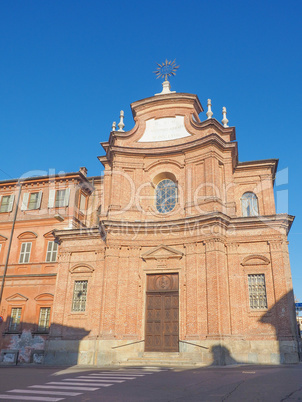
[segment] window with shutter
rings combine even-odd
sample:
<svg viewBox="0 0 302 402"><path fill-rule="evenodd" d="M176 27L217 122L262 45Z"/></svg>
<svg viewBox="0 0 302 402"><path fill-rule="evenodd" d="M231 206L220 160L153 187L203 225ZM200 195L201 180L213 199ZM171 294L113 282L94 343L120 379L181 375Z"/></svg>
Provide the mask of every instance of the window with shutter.
<svg viewBox="0 0 302 402"><path fill-rule="evenodd" d="M0 213L7 212L9 212L10 201L11 197L10 195L6 195L8 196L3 196L1 200L0 211Z"/></svg>
<svg viewBox="0 0 302 402"><path fill-rule="evenodd" d="M81 213L85 214L86 210L86 201L87 197L82 193L80 195L80 202L79 209Z"/></svg>
<svg viewBox="0 0 302 402"><path fill-rule="evenodd" d="M48 241L48 244L46 256L46 262L55 262L57 258L58 244L53 241Z"/></svg>
<svg viewBox="0 0 302 402"><path fill-rule="evenodd" d="M30 258L31 249L32 243L30 242L23 242L21 246L21 250L20 254L19 263L28 263Z"/></svg>
<svg viewBox="0 0 302 402"><path fill-rule="evenodd" d="M38 208L39 192L34 192L36 193L31 193L29 197L29 200L27 209L29 210L33 210Z"/></svg>

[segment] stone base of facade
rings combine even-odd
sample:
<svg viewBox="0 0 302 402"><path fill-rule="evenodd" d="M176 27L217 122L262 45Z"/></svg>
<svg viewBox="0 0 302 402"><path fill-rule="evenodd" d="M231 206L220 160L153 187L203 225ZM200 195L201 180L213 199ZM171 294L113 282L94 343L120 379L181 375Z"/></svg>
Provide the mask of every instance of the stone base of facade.
<svg viewBox="0 0 302 402"><path fill-rule="evenodd" d="M119 340L83 340L79 341L71 340L52 340L47 343L45 354L44 364L49 365L77 365L100 366L133 365L147 364L161 365L179 365L189 365L220 366L236 364L261 364L265 365L276 364L294 364L299 362L298 346L295 340L285 341L259 340L212 340L181 342L179 353L170 353L144 352L144 342L138 342Z"/></svg>

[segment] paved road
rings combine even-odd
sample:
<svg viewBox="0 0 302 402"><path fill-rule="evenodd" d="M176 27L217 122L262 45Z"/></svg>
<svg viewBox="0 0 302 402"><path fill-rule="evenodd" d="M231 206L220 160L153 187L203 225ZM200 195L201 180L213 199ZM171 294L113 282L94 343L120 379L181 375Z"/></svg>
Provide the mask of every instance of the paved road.
<svg viewBox="0 0 302 402"><path fill-rule="evenodd" d="M209 401L248 402L262 401L283 402L302 401L302 364L290 366L240 366L196 368L187 369L179 368L117 368L89 369L71 368L65 369L41 367L0 367L0 400L9 401L36 401L47 402L68 401L135 402L186 402Z"/></svg>

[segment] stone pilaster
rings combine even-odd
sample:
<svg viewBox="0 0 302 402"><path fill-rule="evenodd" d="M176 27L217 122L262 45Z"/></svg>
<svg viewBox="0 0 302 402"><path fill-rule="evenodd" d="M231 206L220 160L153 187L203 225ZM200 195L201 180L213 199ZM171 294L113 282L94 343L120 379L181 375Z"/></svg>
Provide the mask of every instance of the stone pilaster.
<svg viewBox="0 0 302 402"><path fill-rule="evenodd" d="M50 338L62 337L63 333L64 325L64 317L66 309L70 304L66 299L67 291L69 280L69 272L71 253L69 252L60 252L58 259L58 264L55 296L53 305L52 318L52 324L50 328Z"/></svg>
<svg viewBox="0 0 302 402"><path fill-rule="evenodd" d="M116 309L118 286L119 255L121 247L114 245L110 246L106 246L105 251L105 259L104 280L103 307L104 305L102 316L102 337L112 339L116 332Z"/></svg>
<svg viewBox="0 0 302 402"><path fill-rule="evenodd" d="M292 288L288 288L285 273L285 262L283 254L283 244L282 240L268 241L271 258L271 264L275 301L275 305L270 308L275 314L275 319L276 333L278 338L294 336L290 329L291 327L291 317L293 313L294 306L293 305L293 295Z"/></svg>
<svg viewBox="0 0 302 402"><path fill-rule="evenodd" d="M244 301L245 300L244 283L244 275L242 272L242 268L240 265L240 259L238 254L238 250L239 244L235 242L227 243L227 260L229 283L229 290L230 288L229 296L230 310L231 326L230 324L231 333L235 335L243 334L245 328L244 321L247 314ZM245 324L248 325L247 321Z"/></svg>
<svg viewBox="0 0 302 402"><path fill-rule="evenodd" d="M230 320L229 297L228 277L226 263L225 246L221 238L217 238L206 241L206 262L208 298L208 337L215 337L230 334Z"/></svg>
<svg viewBox="0 0 302 402"><path fill-rule="evenodd" d="M186 286L187 290L186 297L186 336L191 337L198 337L198 325L197 327L198 319L198 277L196 256L196 243L185 244L186 254Z"/></svg>

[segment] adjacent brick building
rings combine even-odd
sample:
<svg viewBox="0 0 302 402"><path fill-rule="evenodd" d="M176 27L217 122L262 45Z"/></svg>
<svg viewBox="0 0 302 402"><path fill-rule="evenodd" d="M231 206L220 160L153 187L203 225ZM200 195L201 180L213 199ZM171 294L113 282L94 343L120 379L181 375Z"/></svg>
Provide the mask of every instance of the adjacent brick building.
<svg viewBox="0 0 302 402"><path fill-rule="evenodd" d="M2 350L19 348L26 361L31 361L36 349L44 350L46 363L67 364L136 364L161 361L194 364L225 364L239 362L262 363L289 363L298 361L297 335L287 241L287 235L293 220L292 216L275 213L273 186L278 160L272 159L239 163L235 128L217 122L208 111L206 121L198 117L203 110L197 95L167 92L131 104L135 125L130 131L123 131L123 121L110 134L109 141L102 144L106 154L98 158L105 168L102 177L87 178L84 171L59 177L41 177L22 181L22 193L44 192L34 215L21 208L18 214L1 309ZM5 251L10 232L13 207L10 212L0 210L1 269L4 264ZM11 194L17 182L0 182L2 196ZM30 341L25 352L19 345L24 332ZM39 321L47 322L45 314L50 317L43 334L39 333ZM66 200L68 192L68 205L56 206L56 196ZM50 257L59 243L58 260ZM26 248L29 242L32 250L29 257ZM12 329L19 333L12 336ZM63 188L65 193L56 193Z"/></svg>

